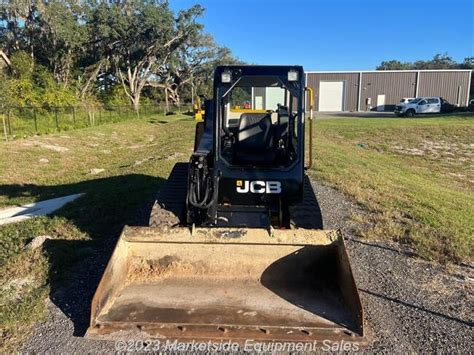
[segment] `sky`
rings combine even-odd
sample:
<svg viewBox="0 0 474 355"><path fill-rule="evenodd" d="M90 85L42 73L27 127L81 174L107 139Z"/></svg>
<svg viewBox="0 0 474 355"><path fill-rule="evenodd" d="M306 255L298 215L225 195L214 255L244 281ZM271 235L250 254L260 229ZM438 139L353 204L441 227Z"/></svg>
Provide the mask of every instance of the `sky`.
<svg viewBox="0 0 474 355"><path fill-rule="evenodd" d="M395 59L403 61L430 60L436 53L447 53L458 61L462 61L465 57L474 56L474 0L420 0L416 1L400 0L395 1L381 0L183 0L170 0L170 5L175 11L186 8L198 3L206 9L204 16L199 20L205 27L205 31L213 35L219 44L229 47L238 58L248 63L259 64L294 64L303 65L306 70L373 70L381 61Z"/></svg>

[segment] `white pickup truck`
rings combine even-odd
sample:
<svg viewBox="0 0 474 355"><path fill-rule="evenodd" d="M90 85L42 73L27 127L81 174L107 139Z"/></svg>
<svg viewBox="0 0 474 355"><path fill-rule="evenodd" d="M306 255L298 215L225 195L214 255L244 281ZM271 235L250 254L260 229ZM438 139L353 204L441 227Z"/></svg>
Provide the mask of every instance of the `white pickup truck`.
<svg viewBox="0 0 474 355"><path fill-rule="evenodd" d="M394 113L397 115L402 116L412 117L417 114L428 113L441 113L442 109L443 99L440 97L420 97L405 103L396 105Z"/></svg>

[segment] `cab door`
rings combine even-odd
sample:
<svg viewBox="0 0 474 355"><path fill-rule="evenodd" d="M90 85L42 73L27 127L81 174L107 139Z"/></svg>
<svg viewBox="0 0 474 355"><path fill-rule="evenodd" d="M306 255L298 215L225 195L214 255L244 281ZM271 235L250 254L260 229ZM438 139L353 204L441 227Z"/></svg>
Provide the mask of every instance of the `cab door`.
<svg viewBox="0 0 474 355"><path fill-rule="evenodd" d="M424 99L420 101L417 106L417 113L428 113L429 111L429 107L428 103L426 99Z"/></svg>
<svg viewBox="0 0 474 355"><path fill-rule="evenodd" d="M439 98L431 98L427 100L428 106L428 112L431 113L437 113L441 112L441 103Z"/></svg>

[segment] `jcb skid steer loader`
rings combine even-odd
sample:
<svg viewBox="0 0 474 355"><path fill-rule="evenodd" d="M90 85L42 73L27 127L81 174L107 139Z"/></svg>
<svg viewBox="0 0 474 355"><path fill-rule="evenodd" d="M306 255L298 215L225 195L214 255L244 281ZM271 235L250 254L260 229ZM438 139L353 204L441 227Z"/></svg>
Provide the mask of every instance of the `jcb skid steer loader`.
<svg viewBox="0 0 474 355"><path fill-rule="evenodd" d="M93 299L88 337L126 339L147 339L158 338L188 341L233 341L242 343L247 339L263 342L285 341L292 342L338 341L361 342L364 334L362 308L342 236L338 231L322 230L319 208L310 182L305 173L305 147L312 151L310 134L308 147L305 146L305 127L311 127L311 119L305 119L305 93L303 68L299 66L220 66L215 69L213 99L204 102L205 121L197 123L194 152L188 164L177 164L166 185L161 191L151 214L150 227L125 227Z"/></svg>

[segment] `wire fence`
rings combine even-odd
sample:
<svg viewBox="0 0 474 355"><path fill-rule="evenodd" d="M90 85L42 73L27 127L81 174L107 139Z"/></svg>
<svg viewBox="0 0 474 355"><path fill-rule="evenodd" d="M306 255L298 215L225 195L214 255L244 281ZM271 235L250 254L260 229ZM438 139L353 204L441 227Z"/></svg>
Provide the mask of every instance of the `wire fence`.
<svg viewBox="0 0 474 355"><path fill-rule="evenodd" d="M170 105L167 110L165 104L154 104L152 105L141 105L138 112L133 109L130 105L118 105L89 108L82 106L62 106L45 108L32 106L22 107L6 107L0 108L0 114L2 125L2 136L5 141L36 135L46 134L74 129L97 126L103 124L119 122L134 119L150 119L157 116L169 114L191 112L192 106L188 104L177 106Z"/></svg>

